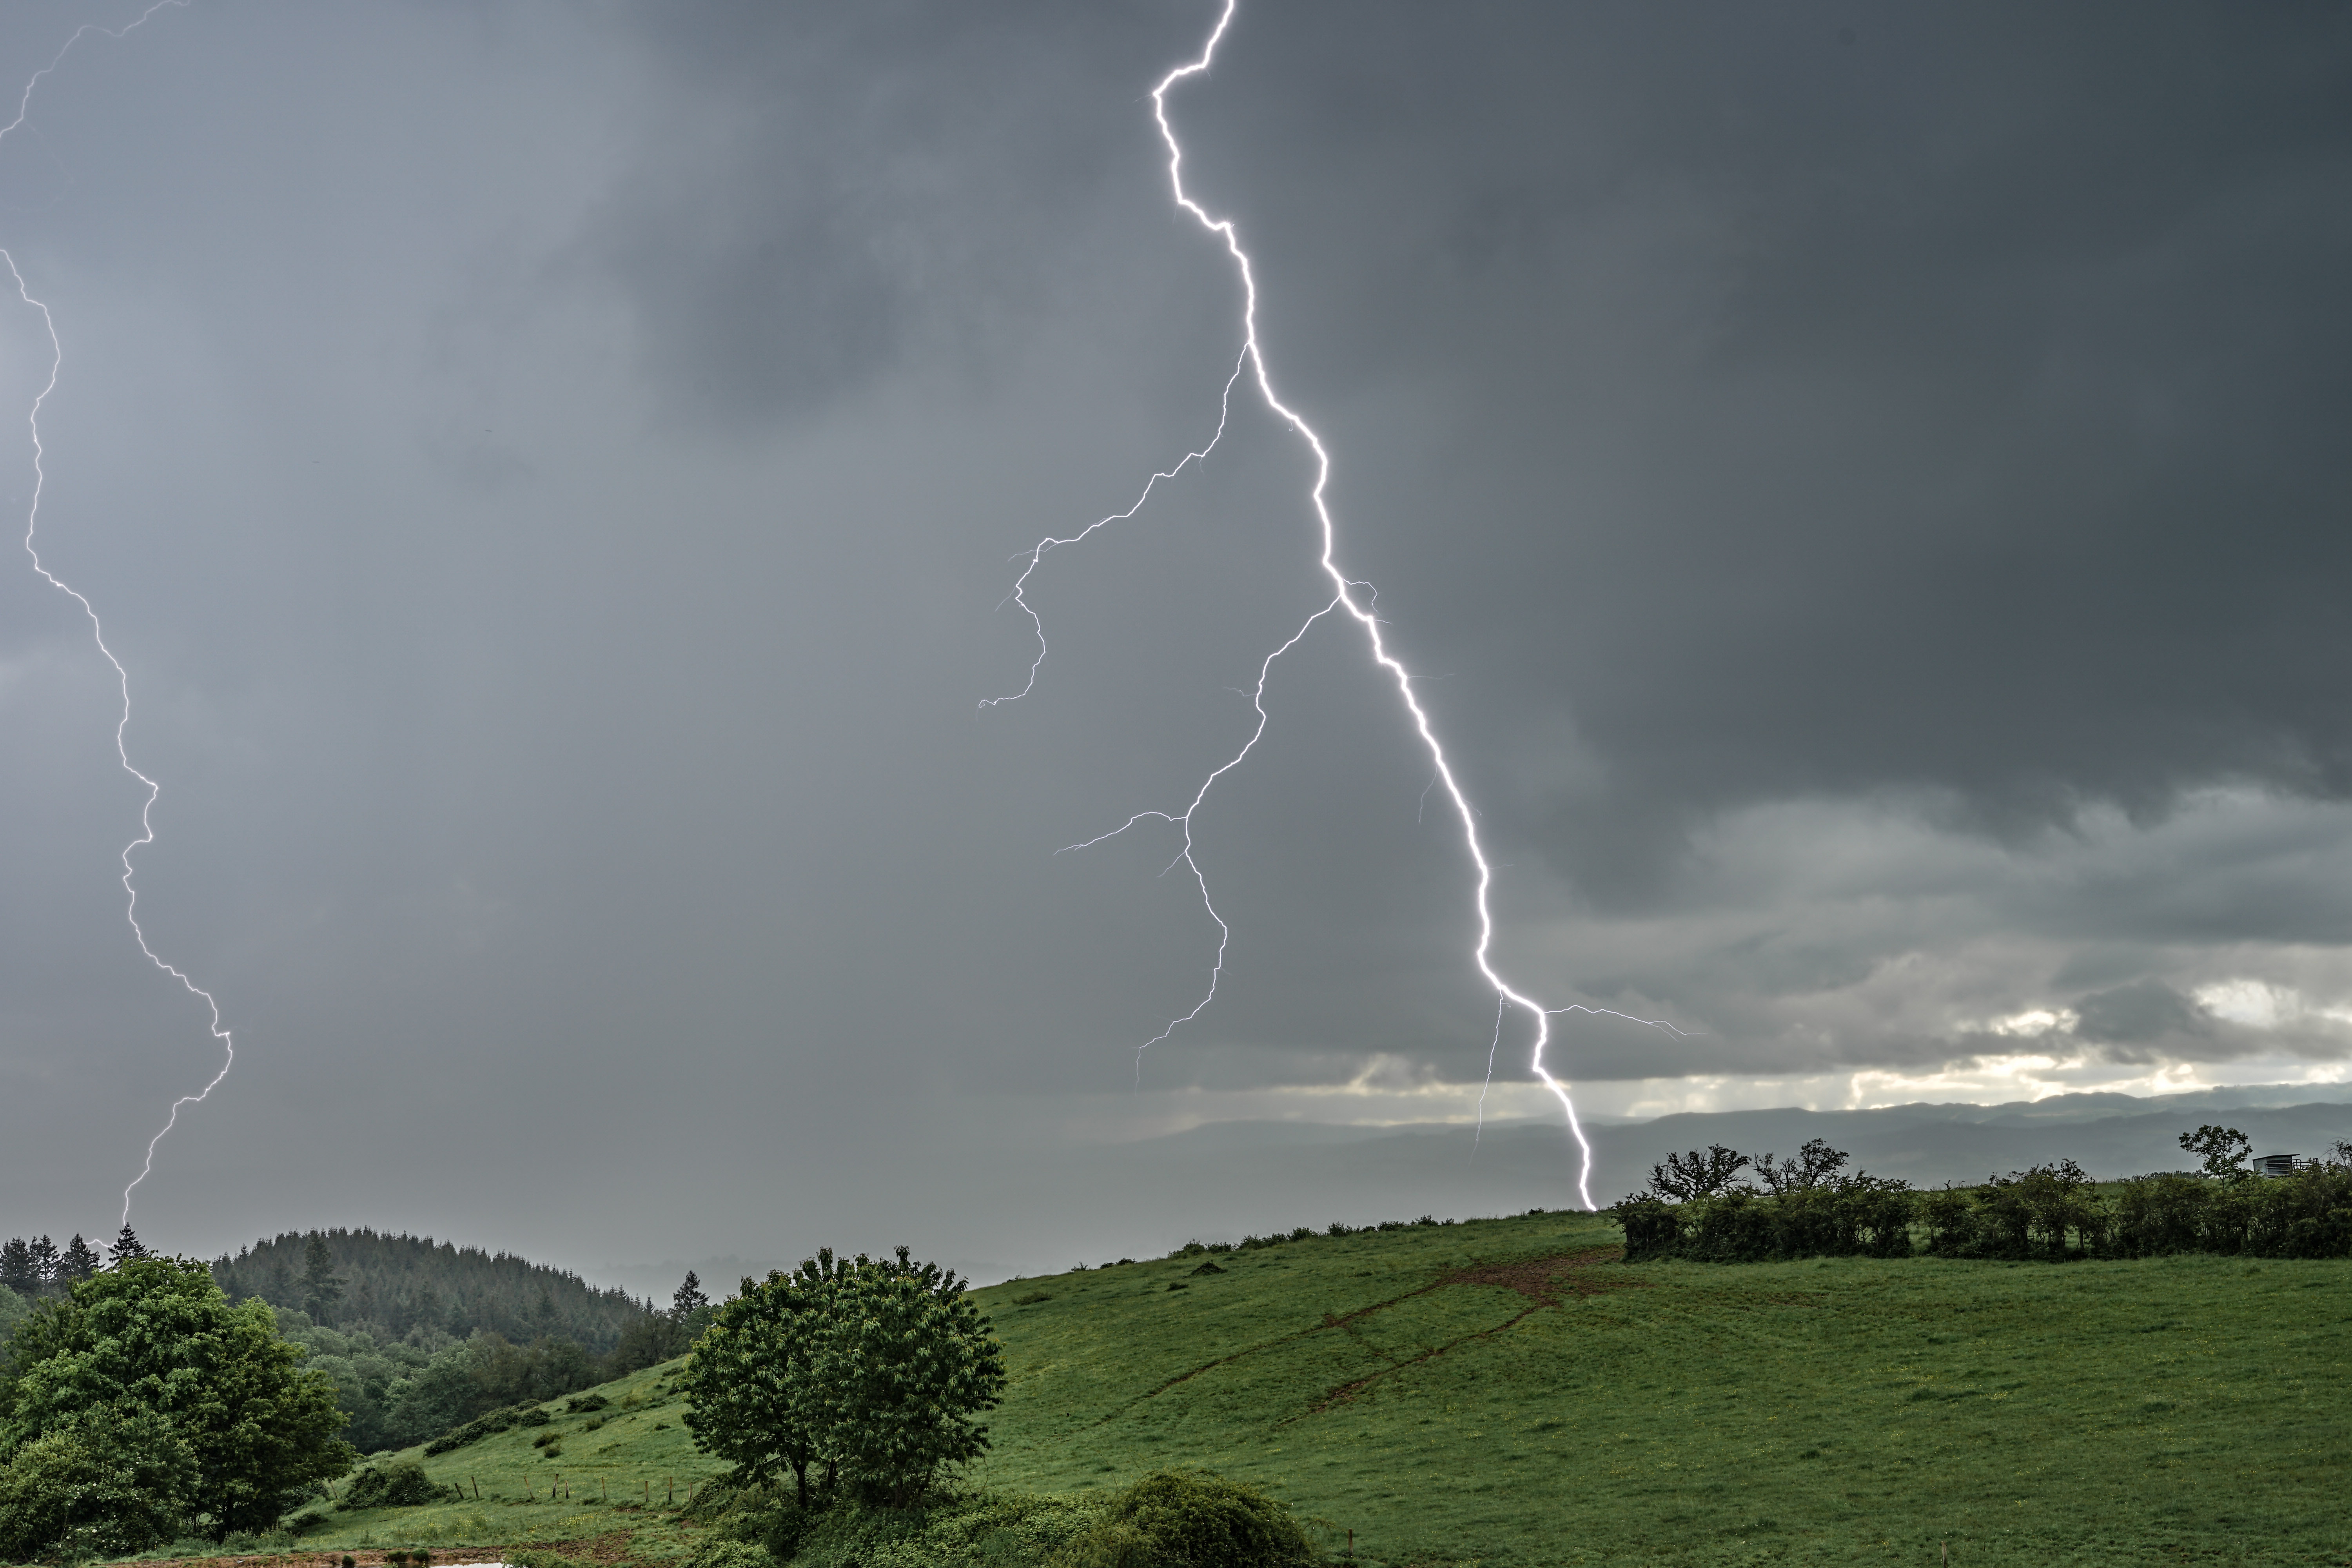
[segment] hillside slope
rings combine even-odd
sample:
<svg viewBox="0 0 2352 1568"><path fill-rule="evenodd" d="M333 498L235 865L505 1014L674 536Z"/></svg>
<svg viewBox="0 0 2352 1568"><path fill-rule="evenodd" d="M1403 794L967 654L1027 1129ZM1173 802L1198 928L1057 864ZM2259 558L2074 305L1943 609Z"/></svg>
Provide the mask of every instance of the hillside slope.
<svg viewBox="0 0 2352 1568"><path fill-rule="evenodd" d="M980 1293L1006 1342L1013 1380L982 1475L991 1485L1043 1489L1118 1486L1168 1463L1198 1463L1255 1482L1353 1537L1360 1555L1379 1563L1849 1561L1895 1554L1924 1563L1948 1539L1955 1561L2041 1562L2221 1549L2240 1562L2342 1561L2352 1539L2352 1262L2250 1263L2210 1258L2035 1267L1857 1258L1785 1265L1627 1267L1605 1259L1617 1234L1604 1220L1570 1214L1326 1237L1216 1258L1225 1273L1196 1276L1189 1258L1009 1283Z"/></svg>
<svg viewBox="0 0 2352 1568"><path fill-rule="evenodd" d="M1065 1491L1114 1489L1169 1464L1195 1464L1267 1486L1368 1564L1919 1562L2042 1563L2216 1555L2244 1563L2339 1562L2352 1556L2352 1263L2184 1258L2052 1266L1857 1259L1736 1267L1612 1262L1615 1229L1591 1215L1560 1214L1305 1239L1258 1250L1157 1260L1007 1283L977 1293L1005 1343L1012 1384L975 1481L995 1488ZM467 1503L337 1515L315 1542L357 1547L634 1538L640 1560L683 1549L680 1521L658 1510L672 1476L679 1500L719 1468L692 1450L663 1368L604 1387L613 1407L509 1431L425 1461L435 1479L468 1486Z"/></svg>

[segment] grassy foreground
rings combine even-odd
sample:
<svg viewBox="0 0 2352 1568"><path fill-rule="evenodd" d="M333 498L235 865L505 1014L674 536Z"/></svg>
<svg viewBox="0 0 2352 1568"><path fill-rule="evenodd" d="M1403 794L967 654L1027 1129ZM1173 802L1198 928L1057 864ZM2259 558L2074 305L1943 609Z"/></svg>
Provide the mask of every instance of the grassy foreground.
<svg viewBox="0 0 2352 1568"><path fill-rule="evenodd" d="M1743 1266L1613 1262L1614 1227L1591 1215L1533 1215L1298 1242L1213 1258L1159 1260L1007 1284L977 1292L1006 1345L1013 1385L992 1421L996 1448L970 1479L991 1488L1061 1491L1117 1488L1170 1464L1195 1464L1265 1486L1366 1563L1692 1563L1906 1562L2017 1564L2168 1562L2352 1563L2352 1262L2251 1262L2210 1257L2058 1265L1854 1259ZM679 1503L718 1468L693 1451L664 1376L675 1363L604 1387L614 1407L498 1435L425 1462L436 1480L467 1485L467 1503L329 1514L304 1550L469 1549L571 1542L577 1555L657 1562L685 1554L689 1531L664 1504L670 1477ZM561 1433L553 1458L531 1438Z"/></svg>

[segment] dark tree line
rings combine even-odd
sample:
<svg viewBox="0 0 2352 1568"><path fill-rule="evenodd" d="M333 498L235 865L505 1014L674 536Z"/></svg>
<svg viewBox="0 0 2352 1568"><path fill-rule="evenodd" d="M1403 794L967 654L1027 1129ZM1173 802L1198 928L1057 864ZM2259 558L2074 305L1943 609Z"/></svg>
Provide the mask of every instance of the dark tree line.
<svg viewBox="0 0 2352 1568"><path fill-rule="evenodd" d="M0 1287L29 1299L65 1296L75 1282L149 1255L127 1222L102 1258L78 1232L62 1249L46 1234L31 1238L13 1237L0 1244Z"/></svg>
<svg viewBox="0 0 2352 1568"><path fill-rule="evenodd" d="M544 1339L570 1341L598 1355L610 1352L653 1308L619 1289L598 1289L573 1274L506 1254L361 1228L281 1234L213 1263L213 1275L232 1300L259 1299L282 1310L300 1310L317 1325L372 1332L398 1342L418 1330L462 1340L485 1331L524 1345Z"/></svg>
<svg viewBox="0 0 2352 1568"><path fill-rule="evenodd" d="M1904 1182L1844 1172L1849 1157L1815 1139L1792 1160L1747 1156L1723 1146L1671 1154L1653 1170L1649 1184L1608 1210L1625 1230L1627 1261L1668 1258L1731 1262L1824 1256L1935 1256L2009 1260L2149 1257L2185 1252L2301 1258L2352 1257L2352 1143L2337 1142L2329 1160L2302 1162L2291 1173L2263 1180L2246 1167L2251 1144L2238 1130L2204 1125L2179 1141L2202 1162L2198 1173L2158 1173L2101 1186L2071 1159L1924 1193Z"/></svg>
<svg viewBox="0 0 2352 1568"><path fill-rule="evenodd" d="M256 1293L276 1310L280 1332L310 1352L308 1365L331 1380L352 1441L363 1453L402 1447L436 1436L498 1409L559 1397L681 1354L708 1323L711 1310L691 1271L666 1312L616 1292L596 1292L574 1277L502 1255L488 1260L509 1279L539 1285L541 1306L524 1321L529 1324L579 1322L581 1313L622 1302L620 1327L601 1350L559 1331L512 1337L469 1316L419 1314L404 1333L360 1310L389 1294L372 1289L367 1265L373 1253L419 1266L405 1276L412 1300L430 1304L438 1299L434 1279L467 1279L466 1263L488 1255L407 1237L382 1237L372 1233L327 1231L304 1235L299 1272L282 1256L264 1262L273 1292ZM572 1319L554 1307L556 1284L568 1280ZM339 1247L359 1239L359 1266L348 1266ZM461 1267L438 1274L433 1270L454 1256Z"/></svg>

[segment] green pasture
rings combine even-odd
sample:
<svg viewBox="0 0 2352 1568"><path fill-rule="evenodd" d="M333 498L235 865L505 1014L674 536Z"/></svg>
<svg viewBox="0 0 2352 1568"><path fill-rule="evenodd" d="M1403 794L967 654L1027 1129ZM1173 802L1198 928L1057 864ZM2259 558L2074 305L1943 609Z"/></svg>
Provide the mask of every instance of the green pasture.
<svg viewBox="0 0 2352 1568"><path fill-rule="evenodd" d="M611 1404L593 1413L564 1414L564 1398L545 1403L553 1418L545 1426L511 1428L430 1458L420 1446L373 1459L418 1458L435 1481L465 1489L465 1501L357 1510L315 1510L299 1535L299 1550L346 1552L421 1547L436 1552L594 1539L625 1530L635 1537L633 1555L657 1559L684 1553L688 1535L670 1504L685 1505L693 1489L709 1481L722 1468L695 1450L681 1421L683 1401L667 1391L667 1375L681 1363L673 1362L597 1388Z"/></svg>
<svg viewBox="0 0 2352 1568"><path fill-rule="evenodd" d="M992 1422L996 1448L970 1479L989 1488L1085 1493L1186 1463L1265 1486L1366 1563L1700 1563L1896 1562L2021 1564L2175 1561L2296 1564L2352 1563L2352 1262L2253 1262L2210 1257L2064 1265L1857 1259L1740 1266L1625 1265L1592 1254L1618 1239L1608 1222L1582 1215L1532 1216L1292 1242L1246 1253L1144 1262L996 1286L977 1293L1006 1345L1012 1386ZM660 1504L710 1479L659 1367L603 1388L613 1407L505 1432L424 1462L435 1480L467 1486L467 1502L328 1515L304 1549L491 1546L635 1533L631 1556L658 1560L688 1550L686 1526ZM553 1458L532 1438L560 1433Z"/></svg>
<svg viewBox="0 0 2352 1568"><path fill-rule="evenodd" d="M1265 1486L1373 1563L1937 1562L1944 1542L1956 1563L2122 1563L2160 1559L2291 1563L2352 1562L2352 1262L2248 1262L2209 1257L2062 1266L1854 1259L1743 1266L1602 1264L1565 1269L1552 1307L1494 1283L1427 1284L1481 1262L1573 1254L1617 1240L1605 1220L1547 1215L1306 1241L1217 1258L1225 1274L1193 1276L1198 1258L1156 1261L998 1287L982 1293L1007 1346L1013 1383L982 1475L990 1486L1048 1490L1116 1487L1169 1463L1200 1464Z"/></svg>

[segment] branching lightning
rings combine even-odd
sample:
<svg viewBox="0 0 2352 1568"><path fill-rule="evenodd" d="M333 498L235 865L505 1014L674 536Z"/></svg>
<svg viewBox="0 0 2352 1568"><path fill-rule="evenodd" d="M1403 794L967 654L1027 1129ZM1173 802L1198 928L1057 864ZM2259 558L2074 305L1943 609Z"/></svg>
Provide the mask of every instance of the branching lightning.
<svg viewBox="0 0 2352 1568"><path fill-rule="evenodd" d="M1154 120L1166 151L1173 201L1224 246L1242 283L1242 348L1235 372L1226 382L1215 434L1206 445L1152 478L1134 505L1067 538L1046 538L1031 553L1012 595L1036 627L1037 654L1022 691L982 704L990 707L1033 692L1047 656L1043 622L1025 593L1048 550L1082 541L1107 525L1134 518L1160 483L1205 461L1227 428L1234 385L1246 375L1266 409L1302 440L1314 458L1315 476L1309 497L1319 531L1318 563L1332 595L1264 659L1252 700L1257 721L1247 740L1204 780L1182 812L1146 811L1069 850L1098 845L1143 822L1163 822L1180 829L1183 847L1169 868L1181 865L1190 871L1220 935L1207 990L1199 1004L1137 1049L1139 1073L1142 1053L1199 1016L1215 998L1232 931L1215 906L1194 852L1193 818L1214 785L1247 758L1267 728L1266 689L1276 661L1300 643L1317 624L1338 611L1361 627L1373 664L1389 678L1435 771L1429 789L1442 788L1461 826L1464 847L1475 870L1473 907L1477 932L1471 960L1497 995L1496 1032L1488 1065L1489 1082L1507 1011L1525 1012L1533 1028L1531 1068L1559 1102L1583 1158L1577 1184L1586 1208L1593 1206L1590 1188L1592 1152L1566 1085L1549 1071L1544 1059L1552 1016L1570 1012L1606 1014L1681 1035L1672 1025L1587 1006L1549 1008L1506 980L1494 962L1493 868L1479 837L1476 816L1407 668L1386 646L1370 585L1349 578L1338 563L1337 527L1326 495L1332 468L1329 451L1313 426L1277 395L1262 349L1257 326L1258 295L1252 261L1231 219L1216 217L1189 194L1182 178L1183 152L1168 116L1167 97L1179 84L1206 73L1237 12L1239 0L1227 0L1197 59L1171 69L1150 92Z"/></svg>
<svg viewBox="0 0 2352 1568"><path fill-rule="evenodd" d="M140 814L141 834L125 846L121 855L127 918L142 952L160 970L205 1004L211 1015L210 1032L224 1048L224 1061L204 1089L173 1101L165 1125L149 1142L142 1172L123 1189L122 1221L127 1226L132 1191L152 1173L156 1148L173 1128L182 1107L203 1101L228 1075L236 1058L231 1032L224 1027L220 1006L214 995L152 950L138 920L133 859L135 850L155 841L151 815L161 792L161 784L132 763L127 749L127 731L131 716L129 674L106 640L103 626L89 598L49 571L40 558L37 536L47 473L38 418L62 371L62 346L49 305L33 297L11 251L0 247L0 260L5 263L22 302L39 312L52 352L47 377L26 416L34 458L35 480L23 542L37 574L74 600L89 621L95 644L116 675L121 703L115 733L120 765L148 791ZM117 29L89 23L78 27L49 62L27 79L15 119L0 130L0 142L26 123L35 90L81 38L94 32L119 41L168 6L183 6L187 0L155 0L138 17Z"/></svg>

